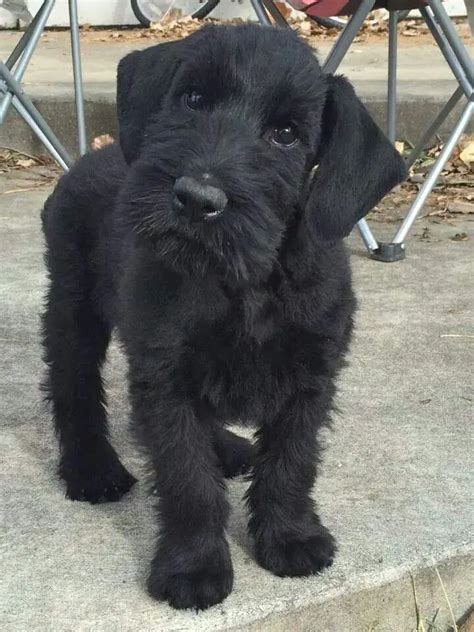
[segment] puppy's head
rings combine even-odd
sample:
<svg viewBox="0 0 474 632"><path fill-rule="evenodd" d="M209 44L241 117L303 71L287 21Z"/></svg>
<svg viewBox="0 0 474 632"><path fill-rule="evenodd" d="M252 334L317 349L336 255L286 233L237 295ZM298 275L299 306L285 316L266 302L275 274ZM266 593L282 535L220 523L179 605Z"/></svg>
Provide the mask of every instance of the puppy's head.
<svg viewBox="0 0 474 632"><path fill-rule="evenodd" d="M235 27L206 27L179 42L168 43L128 55L120 63L118 73L118 106L121 148L131 168L122 196L123 212L136 232L151 240L158 256L179 270L205 273L211 270L241 281L263 278L271 272L289 227L297 222L303 230L298 231L316 245L322 240L340 240L406 173L400 157L377 127L344 78L324 76L311 50L293 31L247 25Z"/></svg>

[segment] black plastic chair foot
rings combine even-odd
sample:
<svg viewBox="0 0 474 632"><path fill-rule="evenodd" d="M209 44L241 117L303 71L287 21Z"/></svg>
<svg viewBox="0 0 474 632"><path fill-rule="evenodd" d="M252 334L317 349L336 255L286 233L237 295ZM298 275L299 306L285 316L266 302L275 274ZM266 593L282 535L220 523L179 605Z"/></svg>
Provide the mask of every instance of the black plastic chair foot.
<svg viewBox="0 0 474 632"><path fill-rule="evenodd" d="M406 255L405 246L403 243L389 243L379 242L377 249L371 252L371 258L378 261L387 262L394 262L399 261L405 259Z"/></svg>

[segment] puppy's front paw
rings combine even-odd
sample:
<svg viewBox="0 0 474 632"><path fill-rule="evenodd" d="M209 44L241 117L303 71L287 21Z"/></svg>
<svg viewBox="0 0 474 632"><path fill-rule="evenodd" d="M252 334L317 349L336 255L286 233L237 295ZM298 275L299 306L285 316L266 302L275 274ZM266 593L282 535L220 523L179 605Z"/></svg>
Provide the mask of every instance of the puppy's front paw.
<svg viewBox="0 0 474 632"><path fill-rule="evenodd" d="M81 454L69 452L63 455L59 468L59 474L66 483L66 497L72 500L87 501L93 504L101 502L116 502L135 484L136 480L124 467L111 446L107 446L102 450L95 450L91 453Z"/></svg>
<svg viewBox="0 0 474 632"><path fill-rule="evenodd" d="M283 577L293 577L306 576L318 573L332 564L336 549L336 544L334 538L324 526L318 524L307 531L294 535L282 535L278 537L262 538L256 541L256 556L259 564L276 575Z"/></svg>
<svg viewBox="0 0 474 632"><path fill-rule="evenodd" d="M148 580L148 590L150 595L159 601L166 601L173 607L177 609L188 609L203 610L224 600L232 590L233 582L233 571L227 543L216 548L203 557L196 551L193 557L189 557L189 552L182 555L178 548L168 548L163 541L153 562L151 573Z"/></svg>

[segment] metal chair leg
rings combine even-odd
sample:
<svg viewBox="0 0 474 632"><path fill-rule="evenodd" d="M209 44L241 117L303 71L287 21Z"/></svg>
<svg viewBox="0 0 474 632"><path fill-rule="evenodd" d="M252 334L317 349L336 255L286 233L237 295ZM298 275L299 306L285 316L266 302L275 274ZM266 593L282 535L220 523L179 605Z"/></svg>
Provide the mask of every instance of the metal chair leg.
<svg viewBox="0 0 474 632"><path fill-rule="evenodd" d="M398 11L390 11L389 16L388 62L388 83L387 106L387 135L390 141L394 143L396 139L396 121L397 99L397 41Z"/></svg>
<svg viewBox="0 0 474 632"><path fill-rule="evenodd" d="M12 96L18 101L29 116L29 120L33 120L36 125L49 140L49 142L60 156L62 156L65 163L72 164L72 161L64 148L48 124L29 98L25 94L20 85L15 79L3 62L0 62L0 78L3 80Z"/></svg>
<svg viewBox="0 0 474 632"><path fill-rule="evenodd" d="M18 99L15 96L12 101L13 106L17 112L25 121L36 135L40 141L64 170L68 171L72 165L72 161L65 151L60 152L51 144L50 140L31 116Z"/></svg>
<svg viewBox="0 0 474 632"><path fill-rule="evenodd" d="M366 220L364 218L358 222L357 227L361 237L369 253L373 253L373 252L378 250L379 245L372 232Z"/></svg>
<svg viewBox="0 0 474 632"><path fill-rule="evenodd" d="M79 148L80 155L84 155L87 151L87 144L85 120L82 77L79 29L77 7L77 0L69 0L70 31L71 39L71 48L73 67L75 97L76 115L78 132Z"/></svg>
<svg viewBox="0 0 474 632"><path fill-rule="evenodd" d="M458 103L463 96L464 92L461 86L458 87L451 97L439 113L433 122L424 133L415 147L410 153L406 161L407 167L410 168L414 163L418 157L428 144L446 119Z"/></svg>
<svg viewBox="0 0 474 632"><path fill-rule="evenodd" d="M36 135L64 169L68 169L72 162L68 154L47 123L28 97L24 93L20 84L32 55L43 32L56 0L44 0L28 28L15 47L5 63L0 62L0 93L4 93L0 102L0 124L4 121L8 109L11 104L31 128ZM87 149L80 50L78 15L77 10L77 0L69 0L69 11L71 34L71 45L74 79L76 113L80 155L86 153Z"/></svg>
<svg viewBox="0 0 474 632"><path fill-rule="evenodd" d="M272 0L262 0L263 5L268 13L269 13L275 22L276 25L283 28L290 28L290 26L278 8Z"/></svg>
<svg viewBox="0 0 474 632"><path fill-rule="evenodd" d="M431 13L426 9L422 8L420 11L428 26L446 61L450 67L454 75L458 82L462 87L467 97L469 98L473 90L473 80L470 80L455 53L442 29L438 24Z"/></svg>
<svg viewBox="0 0 474 632"><path fill-rule="evenodd" d="M7 67L11 70L23 52L35 29L38 22L43 14L46 4L45 2L35 15L6 61Z"/></svg>
<svg viewBox="0 0 474 632"><path fill-rule="evenodd" d="M35 23L34 28L29 36L22 52L19 56L15 50L13 51L18 59L18 64L15 70L12 71L12 75L18 83L22 80L28 64L35 49L51 12L55 4L55 0L46 0L40 9L41 13L40 17ZM10 105L12 99L12 95L7 93L4 97L0 106L0 123L4 119L7 110ZM11 54L8 62L13 65L11 61Z"/></svg>
<svg viewBox="0 0 474 632"><path fill-rule="evenodd" d="M407 235L435 184L445 165L455 148L461 135L466 128L474 112L474 96L466 105L462 114L449 139L445 144L431 170L425 180L416 198L402 224L393 239L393 243L402 245Z"/></svg>
<svg viewBox="0 0 474 632"><path fill-rule="evenodd" d="M251 0L251 4L260 23L265 26L272 26L272 23L264 6L262 0Z"/></svg>
<svg viewBox="0 0 474 632"><path fill-rule="evenodd" d="M440 0L427 0L436 20L441 27L445 36L449 43L457 59L461 65L471 84L474 85L474 64L466 48L457 33L452 22L447 13Z"/></svg>
<svg viewBox="0 0 474 632"><path fill-rule="evenodd" d="M323 70L328 73L334 73L340 64L350 46L355 36L360 29L367 16L375 4L375 0L361 0L360 4L350 19L328 55L323 65Z"/></svg>

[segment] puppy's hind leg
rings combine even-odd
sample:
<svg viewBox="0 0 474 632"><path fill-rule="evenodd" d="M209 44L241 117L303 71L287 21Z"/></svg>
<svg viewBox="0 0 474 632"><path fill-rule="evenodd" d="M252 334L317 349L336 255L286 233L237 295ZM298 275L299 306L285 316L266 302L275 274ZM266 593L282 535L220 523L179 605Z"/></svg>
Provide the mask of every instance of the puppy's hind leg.
<svg viewBox="0 0 474 632"><path fill-rule="evenodd" d="M50 278L46 309L43 318L43 342L48 375L45 387L47 398L51 400L56 431L60 442L60 455L59 474L66 484L66 496L73 500L84 500L94 503L101 501L115 501L131 488L135 480L122 465L107 438L107 422L103 387L100 372L110 337L110 328L98 313L91 299L91 293L94 282L93 276L87 268L86 259L74 235L64 236L64 232L52 221L44 225L48 243L47 260Z"/></svg>

